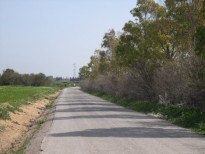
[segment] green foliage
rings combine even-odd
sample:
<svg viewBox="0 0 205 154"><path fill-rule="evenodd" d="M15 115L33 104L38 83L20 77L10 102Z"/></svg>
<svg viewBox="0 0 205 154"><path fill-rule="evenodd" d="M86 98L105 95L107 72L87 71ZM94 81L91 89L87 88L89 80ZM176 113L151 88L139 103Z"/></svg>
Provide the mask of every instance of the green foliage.
<svg viewBox="0 0 205 154"><path fill-rule="evenodd" d="M11 105L8 103L3 103L1 104L0 105L0 118L5 119L9 119L8 111L9 112L13 112L17 109L15 108Z"/></svg>
<svg viewBox="0 0 205 154"><path fill-rule="evenodd" d="M79 77L82 81L83 80L89 77L90 75L89 67L87 66L83 66L83 67L79 69Z"/></svg>
<svg viewBox="0 0 205 154"><path fill-rule="evenodd" d="M15 151L12 153L19 154L26 154L25 150L27 145L29 144L29 142L30 138L26 138L24 142L23 141L23 145L22 145Z"/></svg>
<svg viewBox="0 0 205 154"><path fill-rule="evenodd" d="M19 74L15 72L15 71L11 69L8 69L4 71L1 77L1 84L4 85L15 85L13 84L17 83L18 77L19 79Z"/></svg>
<svg viewBox="0 0 205 154"><path fill-rule="evenodd" d="M17 154L25 154L25 148L26 147L22 146L14 153Z"/></svg>
<svg viewBox="0 0 205 154"><path fill-rule="evenodd" d="M199 122L197 129L195 129L195 131L201 134L205 134L205 122L201 122L200 124Z"/></svg>
<svg viewBox="0 0 205 154"><path fill-rule="evenodd" d="M205 59L205 26L198 26L196 32L196 47L195 51L196 49L196 54L200 56L204 59Z"/></svg>
<svg viewBox="0 0 205 154"><path fill-rule="evenodd" d="M13 112L17 110L18 110L21 105L29 103L39 99L43 98L48 95L58 90L58 88L44 87L30 87L12 86L0 86L0 118L4 119L8 119L9 117L8 112Z"/></svg>
<svg viewBox="0 0 205 154"><path fill-rule="evenodd" d="M43 73L39 73L39 74L34 75L32 84L30 85L33 86L43 86L48 85L47 82L49 82L47 78Z"/></svg>
<svg viewBox="0 0 205 154"><path fill-rule="evenodd" d="M203 0L203 3L201 0L200 20L200 24L199 24L196 29L195 40L195 47L196 55L201 58L200 59L201 64L202 65L198 66L199 70L197 73L199 80L196 86L197 88L197 102L203 109L205 97L204 92L205 94L205 0Z"/></svg>
<svg viewBox="0 0 205 154"><path fill-rule="evenodd" d="M63 89L64 88L73 86L72 85L72 83L65 83L53 81L50 86L51 87Z"/></svg>
<svg viewBox="0 0 205 154"><path fill-rule="evenodd" d="M44 107L47 109L51 109L53 106L53 102L48 104Z"/></svg>

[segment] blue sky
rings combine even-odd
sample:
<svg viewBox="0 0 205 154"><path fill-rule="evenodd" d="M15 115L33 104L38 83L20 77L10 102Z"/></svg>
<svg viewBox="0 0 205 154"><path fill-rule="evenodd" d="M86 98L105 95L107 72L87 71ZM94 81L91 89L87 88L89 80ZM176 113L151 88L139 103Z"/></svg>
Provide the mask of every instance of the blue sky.
<svg viewBox="0 0 205 154"><path fill-rule="evenodd" d="M100 48L102 39L105 32L112 28L120 32L126 21L133 20L129 10L135 7L136 0L75 0L0 0L0 73L7 68L11 68L20 73L37 73L41 72L47 75L67 77L73 77L73 64L76 64L76 75L79 68L88 63L90 57L96 49Z"/></svg>

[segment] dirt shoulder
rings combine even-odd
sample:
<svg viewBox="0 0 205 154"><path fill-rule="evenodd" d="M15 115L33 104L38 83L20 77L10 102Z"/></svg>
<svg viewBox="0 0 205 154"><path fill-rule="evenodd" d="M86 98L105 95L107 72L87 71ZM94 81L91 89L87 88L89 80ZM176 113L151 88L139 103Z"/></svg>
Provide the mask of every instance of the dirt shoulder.
<svg viewBox="0 0 205 154"><path fill-rule="evenodd" d="M23 145L25 141L26 140L32 136L39 124L40 125L43 121L42 116L45 116L46 112L45 113L46 107L46 106L58 96L60 92L57 92L53 94L48 96L47 98L39 100L35 102L28 105L25 105L20 108L21 111L13 113L10 113L10 120L0 120L0 153L4 154L5 153L13 153L18 147Z"/></svg>
<svg viewBox="0 0 205 154"><path fill-rule="evenodd" d="M37 130L33 133L32 134L32 138L30 138L29 144L26 146L25 151L26 154L39 154L41 151L41 145L44 138L51 127L53 120L52 120L54 116L55 108L56 107L54 106L50 109L45 111L44 115L40 118L43 119L43 123L41 124L39 129L35 129ZM55 101L54 104L55 105Z"/></svg>

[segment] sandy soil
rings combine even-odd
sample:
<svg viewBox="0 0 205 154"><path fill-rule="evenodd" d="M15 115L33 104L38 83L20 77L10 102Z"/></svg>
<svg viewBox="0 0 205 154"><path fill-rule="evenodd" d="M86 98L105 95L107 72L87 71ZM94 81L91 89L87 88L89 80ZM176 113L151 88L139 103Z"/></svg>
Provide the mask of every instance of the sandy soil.
<svg viewBox="0 0 205 154"><path fill-rule="evenodd" d="M45 106L58 96L60 92L56 92L56 93L51 95L48 97L29 104L30 105L25 105L20 108L21 110L21 112L10 113L10 120L1 120L0 118L0 153L11 153L12 150L13 152L13 148L14 148L21 144L25 139L25 137L29 131L36 122L40 118L42 114L45 110Z"/></svg>

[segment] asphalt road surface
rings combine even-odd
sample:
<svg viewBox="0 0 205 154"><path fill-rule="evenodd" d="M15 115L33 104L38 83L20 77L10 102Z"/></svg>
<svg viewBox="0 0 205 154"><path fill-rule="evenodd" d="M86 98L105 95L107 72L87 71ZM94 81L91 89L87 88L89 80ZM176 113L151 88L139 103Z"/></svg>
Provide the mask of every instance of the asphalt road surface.
<svg viewBox="0 0 205 154"><path fill-rule="evenodd" d="M57 100L55 113L52 125L41 146L41 154L205 154L205 138L182 128L172 125L165 121L156 118L152 116L139 113L129 110L85 93L79 90L79 88L69 88L64 90Z"/></svg>

